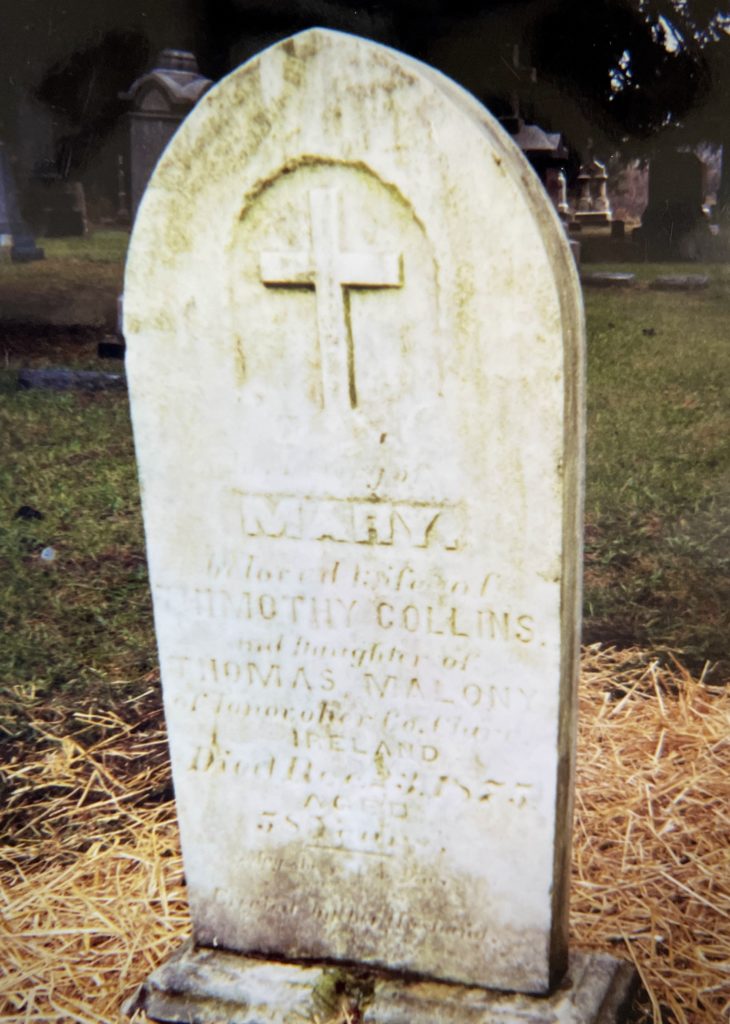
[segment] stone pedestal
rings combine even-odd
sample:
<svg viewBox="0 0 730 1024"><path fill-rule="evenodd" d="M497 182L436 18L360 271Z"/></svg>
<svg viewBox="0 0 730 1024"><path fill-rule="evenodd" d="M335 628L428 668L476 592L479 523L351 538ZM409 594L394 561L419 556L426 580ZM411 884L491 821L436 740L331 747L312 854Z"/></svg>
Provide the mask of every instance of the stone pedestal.
<svg viewBox="0 0 730 1024"><path fill-rule="evenodd" d="M155 1021L191 1024L296 1024L317 1019L361 1020L364 1024L592 1024L617 1024L628 1020L637 984L636 972L630 964L604 954L573 953L565 980L550 995L538 996L497 992L441 982L402 979L384 974L330 965L300 965L254 959L206 948L195 949L188 942L152 974L122 1009L128 1017L140 1009Z"/></svg>
<svg viewBox="0 0 730 1024"><path fill-rule="evenodd" d="M578 178L580 193L574 220L583 227L602 227L611 224L611 211L607 191L607 174L605 165L594 159L581 166Z"/></svg>

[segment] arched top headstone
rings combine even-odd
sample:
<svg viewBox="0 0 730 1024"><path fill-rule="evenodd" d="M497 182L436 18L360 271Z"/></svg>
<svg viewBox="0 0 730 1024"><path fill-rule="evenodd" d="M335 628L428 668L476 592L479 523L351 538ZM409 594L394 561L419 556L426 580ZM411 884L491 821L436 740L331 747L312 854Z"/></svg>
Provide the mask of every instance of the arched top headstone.
<svg viewBox="0 0 730 1024"><path fill-rule="evenodd" d="M211 80L200 74L195 55L191 52L167 48L161 51L155 60L154 67L136 80L122 98L130 101L133 111L153 111L162 113L175 114L188 111L212 85Z"/></svg>
<svg viewBox="0 0 730 1024"><path fill-rule="evenodd" d="M487 986L543 992L565 966L568 856L579 585L582 375L582 311L575 267L557 217L532 170L489 114L451 81L401 54L358 38L316 29L279 43L233 73L205 96L166 149L142 201L131 243L124 304L129 382L175 785L195 937L203 945L289 957L354 961Z"/></svg>

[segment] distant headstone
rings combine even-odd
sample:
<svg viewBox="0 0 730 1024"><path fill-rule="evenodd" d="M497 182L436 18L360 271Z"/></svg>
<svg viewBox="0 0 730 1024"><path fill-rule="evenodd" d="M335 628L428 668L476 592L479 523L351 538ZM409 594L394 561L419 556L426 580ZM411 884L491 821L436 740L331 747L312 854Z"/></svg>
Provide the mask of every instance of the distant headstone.
<svg viewBox="0 0 730 1024"><path fill-rule="evenodd" d="M709 220L703 209L705 193L706 167L702 160L692 152L670 153L653 160L650 164L648 205L642 216L641 228L634 234L641 245L646 257L650 259L673 259L694 260L703 258L710 243L711 234Z"/></svg>
<svg viewBox="0 0 730 1024"><path fill-rule="evenodd" d="M165 48L158 56L153 69L135 81L128 93L122 97L130 102L130 183L132 218L134 216L147 183L159 157L182 121L211 85L211 80L201 75L194 55L186 51Z"/></svg>
<svg viewBox="0 0 730 1024"><path fill-rule="evenodd" d="M675 291L684 291L703 290L709 286L709 277L706 275L689 274L691 275L664 275L657 277L650 283L649 287L656 290Z"/></svg>
<svg viewBox="0 0 730 1024"><path fill-rule="evenodd" d="M629 287L634 285L636 280L636 274L628 272L616 272L598 271L596 272L585 272L581 274L581 283L585 286L599 288L614 288Z"/></svg>
<svg viewBox="0 0 730 1024"><path fill-rule="evenodd" d="M583 324L577 273L556 213L517 149L482 107L446 78L398 53L354 37L314 29L278 44L233 73L202 100L163 157L142 201L132 239L124 295L124 335L168 728L195 948L160 970L133 1002L162 1020L282 1020L302 1005L289 985L300 969L261 961L320 960L526 993L546 993L565 973L580 576ZM405 1016L434 1013L426 985ZM555 1020L550 1004L536 1000L531 1021ZM570 975L576 1007L584 975Z"/></svg>
<svg viewBox="0 0 730 1024"><path fill-rule="evenodd" d="M45 237L84 236L88 231L88 226L84 188L81 182L64 180L53 167L42 165L33 176L24 198L24 210L35 231Z"/></svg>
<svg viewBox="0 0 730 1024"><path fill-rule="evenodd" d="M35 245L35 240L22 217L17 197L16 186L5 145L0 140L0 258L8 254L13 261L25 262L44 258L44 250Z"/></svg>
<svg viewBox="0 0 730 1024"><path fill-rule="evenodd" d="M592 159L580 167L578 178L579 198L574 216L576 224L581 228L609 226L611 220L611 212L607 189L607 183L608 177L605 165L596 159Z"/></svg>

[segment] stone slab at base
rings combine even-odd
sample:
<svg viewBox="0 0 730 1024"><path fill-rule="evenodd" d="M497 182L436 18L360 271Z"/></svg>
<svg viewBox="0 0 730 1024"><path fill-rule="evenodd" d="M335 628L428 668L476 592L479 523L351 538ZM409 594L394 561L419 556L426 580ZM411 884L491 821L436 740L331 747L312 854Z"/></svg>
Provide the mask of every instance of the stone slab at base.
<svg viewBox="0 0 730 1024"><path fill-rule="evenodd" d="M584 286L593 287L612 288L629 287L634 285L636 280L636 275L632 273L622 272L586 272L581 275L581 282Z"/></svg>
<svg viewBox="0 0 730 1024"><path fill-rule="evenodd" d="M122 374L115 374L99 371L76 370L59 367L48 369L27 369L19 371L17 379L18 389L35 389L59 391L80 390L90 392L105 390L126 390L126 377Z"/></svg>
<svg viewBox="0 0 730 1024"><path fill-rule="evenodd" d="M650 283L649 287L655 290L678 291L686 291L701 290L708 287L710 279L705 275L690 274L686 275L669 275L657 277Z"/></svg>
<svg viewBox="0 0 730 1024"><path fill-rule="evenodd" d="M558 990L548 997L508 994L440 982L404 980L362 970L322 965L303 966L255 959L185 943L162 967L158 968L122 1007L127 1018L140 1011L156 1021L190 1024L297 1024L336 1017L338 1008L346 1007L352 1016L366 1024L617 1024L626 1021L637 985L636 970L629 964L605 954L573 952L568 973Z"/></svg>

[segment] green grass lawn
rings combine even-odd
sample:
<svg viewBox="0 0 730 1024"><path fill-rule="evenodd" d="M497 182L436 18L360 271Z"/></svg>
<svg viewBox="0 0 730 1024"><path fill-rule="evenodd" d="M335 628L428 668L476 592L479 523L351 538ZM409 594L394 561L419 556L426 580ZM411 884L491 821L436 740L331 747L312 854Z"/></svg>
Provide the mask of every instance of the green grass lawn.
<svg viewBox="0 0 730 1024"><path fill-rule="evenodd" d="M587 292L588 354L588 430L584 639L672 652L697 671L709 660L715 682L730 676L730 448L728 441L730 266L681 267L666 265L633 267L642 282L633 290ZM22 736L31 712L62 716L70 700L102 706L117 705L150 685L156 662L137 487L126 396L62 394L16 390L14 373L19 366L59 363L119 370L118 363L99 363L94 352L98 332L10 326L0 321L0 423L3 457L0 467L0 694L0 728L9 736ZM114 282L121 282L121 260L127 236L112 233L91 240L45 243L57 269L45 277L49 288L63 289L81 281L91 294L96 287L91 267L107 267ZM713 282L705 292L672 294L649 291L644 284L653 276L683 271L709 273ZM0 297L9 277L36 267L0 267ZM23 506L39 511L43 518L16 516ZM40 557L47 547L55 550L52 562Z"/></svg>
<svg viewBox="0 0 730 1024"><path fill-rule="evenodd" d="M111 705L135 693L156 662L138 491L126 395L85 395L14 391L11 373L6 373L0 400L0 422L4 453L0 475L0 614L2 621L0 660L0 690L7 699L0 706L0 727L13 734L24 729L25 715L40 701L58 701L60 709L70 698L80 697L85 705ZM26 518L15 515L23 507L43 516Z"/></svg>
<svg viewBox="0 0 730 1024"><path fill-rule="evenodd" d="M38 244L45 250L45 259L26 263L0 262L0 320L43 325L62 326L66 325L113 328L116 321L116 299L122 289L123 263L129 236L125 230L98 230L83 238L38 239Z"/></svg>
<svg viewBox="0 0 730 1024"><path fill-rule="evenodd" d="M586 296L588 347L588 429L586 517L585 639L675 649L696 670L706 661L726 663L714 671L714 677L728 673L730 645L730 446L728 442L728 413L730 393L730 266L632 265L641 284L637 288L611 292L588 289ZM649 290L644 283L661 273L709 273L712 285L704 292L670 293Z"/></svg>

